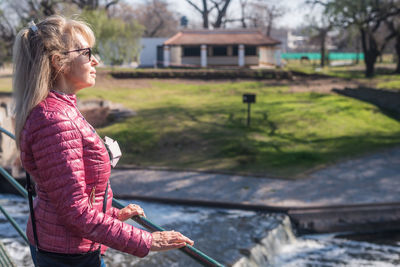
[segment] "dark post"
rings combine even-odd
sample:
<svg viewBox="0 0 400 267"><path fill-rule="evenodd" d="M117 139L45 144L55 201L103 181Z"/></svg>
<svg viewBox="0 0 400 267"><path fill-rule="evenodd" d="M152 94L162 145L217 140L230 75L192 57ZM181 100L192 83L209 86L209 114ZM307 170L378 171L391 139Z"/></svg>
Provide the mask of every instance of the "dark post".
<svg viewBox="0 0 400 267"><path fill-rule="evenodd" d="M250 126L250 113L251 107L250 109L251 103L255 103L256 101L256 95L254 94L243 94L243 103L248 103L248 111L247 122L247 126Z"/></svg>
<svg viewBox="0 0 400 267"><path fill-rule="evenodd" d="M252 104L248 103L248 109L247 124L248 128L250 125L250 121L251 113L250 111L251 107L250 109L251 105Z"/></svg>

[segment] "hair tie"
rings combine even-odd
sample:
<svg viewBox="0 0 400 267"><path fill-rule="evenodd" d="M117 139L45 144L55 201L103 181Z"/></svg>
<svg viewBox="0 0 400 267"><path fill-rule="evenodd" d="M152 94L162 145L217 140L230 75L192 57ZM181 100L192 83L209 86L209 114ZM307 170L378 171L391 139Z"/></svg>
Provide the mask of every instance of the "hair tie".
<svg viewBox="0 0 400 267"><path fill-rule="evenodd" d="M36 33L38 30L38 28L33 20L31 22L30 21L28 25L30 29L30 31L31 29L33 33Z"/></svg>

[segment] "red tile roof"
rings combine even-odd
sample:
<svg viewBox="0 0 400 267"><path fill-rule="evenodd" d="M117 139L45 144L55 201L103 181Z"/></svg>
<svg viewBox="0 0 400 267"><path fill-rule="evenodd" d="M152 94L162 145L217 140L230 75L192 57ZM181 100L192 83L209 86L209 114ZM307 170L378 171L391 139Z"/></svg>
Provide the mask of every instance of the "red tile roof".
<svg viewBox="0 0 400 267"><path fill-rule="evenodd" d="M281 42L264 35L260 31L256 30L241 29L237 30L225 29L219 29L215 30L185 30L181 31L166 41L165 40L164 45L203 45L201 44L210 45L237 45L241 44L246 45L255 45L259 46L261 45L272 46L279 45Z"/></svg>

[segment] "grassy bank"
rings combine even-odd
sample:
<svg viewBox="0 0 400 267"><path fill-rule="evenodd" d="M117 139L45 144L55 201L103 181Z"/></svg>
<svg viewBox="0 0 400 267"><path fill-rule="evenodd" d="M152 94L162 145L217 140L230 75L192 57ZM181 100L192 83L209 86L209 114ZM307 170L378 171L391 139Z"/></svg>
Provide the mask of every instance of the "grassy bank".
<svg viewBox="0 0 400 267"><path fill-rule="evenodd" d="M107 78L94 88L82 90L78 95L82 98L99 98L121 103L137 112L137 116L105 128L99 129L100 135L108 135L120 141L124 154L121 163L143 166L159 166L182 169L214 170L275 175L293 177L313 168L338 161L345 158L400 144L400 123L382 113L377 107L346 97L330 94L306 93L290 93L287 86L276 87L266 86L261 82L209 82L149 81L142 85L133 80L118 81L111 78ZM257 103L252 106L252 120L250 128L246 126L247 105L242 103L242 93L257 93Z"/></svg>
<svg viewBox="0 0 400 267"><path fill-rule="evenodd" d="M9 77L0 77L0 92L11 92L12 84L12 79Z"/></svg>
<svg viewBox="0 0 400 267"><path fill-rule="evenodd" d="M356 80L360 81L362 83L378 89L396 90L400 90L400 74L394 74L395 64L391 63L380 63L376 64L375 69L375 76L372 78L365 78L365 65L361 63L357 65L347 66L327 66L323 68L319 68L319 64L301 63L298 61L292 61L286 66L286 70L296 71L308 74L321 74L340 78Z"/></svg>

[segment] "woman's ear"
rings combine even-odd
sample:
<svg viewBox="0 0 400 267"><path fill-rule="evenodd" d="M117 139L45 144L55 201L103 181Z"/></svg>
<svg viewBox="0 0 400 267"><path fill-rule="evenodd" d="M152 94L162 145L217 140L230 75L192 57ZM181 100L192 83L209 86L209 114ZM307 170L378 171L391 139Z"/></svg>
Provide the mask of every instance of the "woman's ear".
<svg viewBox="0 0 400 267"><path fill-rule="evenodd" d="M65 69L65 64L62 64L60 55L56 55L58 54L51 56L51 64L54 69L56 72L57 73L64 73Z"/></svg>

